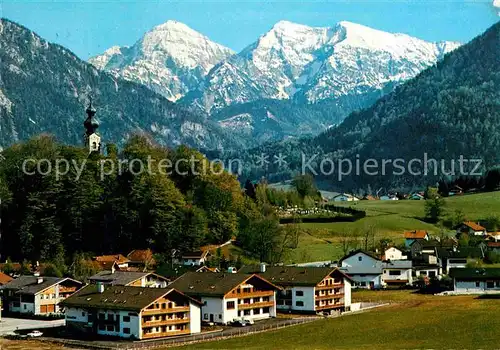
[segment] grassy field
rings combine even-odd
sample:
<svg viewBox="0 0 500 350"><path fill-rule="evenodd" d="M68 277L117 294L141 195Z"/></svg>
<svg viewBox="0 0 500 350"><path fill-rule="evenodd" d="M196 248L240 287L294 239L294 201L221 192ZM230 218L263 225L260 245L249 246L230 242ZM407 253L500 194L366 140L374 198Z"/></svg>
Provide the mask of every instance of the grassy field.
<svg viewBox="0 0 500 350"><path fill-rule="evenodd" d="M339 204L365 210L368 216L355 222L323 223L303 223L299 225L308 233L301 240L298 248L292 252L286 262L294 262L336 260L342 256L342 251L339 242L339 234L346 232L355 232L371 226L376 230L376 239L385 238L391 238L396 243L401 243L403 239L402 234L406 230L424 229L431 233L437 234L440 230L439 226L427 223L423 221L425 201L403 200L405 201L363 201ZM477 221L500 215L500 192L493 192L445 198L445 217L451 217L457 210L461 210L467 220Z"/></svg>
<svg viewBox="0 0 500 350"><path fill-rule="evenodd" d="M498 338L500 303L499 299L477 299L473 296L438 297L413 294L408 291L355 292L353 298L360 300L393 300L399 303L362 313L334 319L326 319L304 325L291 327L280 330L221 341L197 344L179 349L327 349L487 349L499 349L500 345Z"/></svg>

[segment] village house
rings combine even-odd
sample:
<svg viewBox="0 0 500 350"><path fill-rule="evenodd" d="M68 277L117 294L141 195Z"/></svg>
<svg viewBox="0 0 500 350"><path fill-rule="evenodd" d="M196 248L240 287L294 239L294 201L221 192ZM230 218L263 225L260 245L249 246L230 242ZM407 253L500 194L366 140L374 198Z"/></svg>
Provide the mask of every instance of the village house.
<svg viewBox="0 0 500 350"><path fill-rule="evenodd" d="M410 247L413 242L418 239L429 240L429 234L424 230L416 230L412 231L405 231L404 234L405 241L405 245L407 248Z"/></svg>
<svg viewBox="0 0 500 350"><path fill-rule="evenodd" d="M255 273L283 289L277 293L277 309L280 311L290 311L308 313L325 313L342 312L350 309L351 303L351 278L336 268L322 267L310 267L270 266L263 265L259 266L245 266L239 271L245 273Z"/></svg>
<svg viewBox="0 0 500 350"><path fill-rule="evenodd" d="M369 253L362 250L355 250L342 258L339 262L340 270L349 276L354 281L353 286L357 288L374 289L382 288L382 261Z"/></svg>
<svg viewBox="0 0 500 350"><path fill-rule="evenodd" d="M457 238L460 238L462 234L466 234L470 236L486 236L487 234L487 229L477 223L475 223L471 221L466 221L456 227L456 230Z"/></svg>
<svg viewBox="0 0 500 350"><path fill-rule="evenodd" d="M140 287L163 288L168 287L169 279L154 273L150 272L121 271L113 268L110 270L101 271L89 278L90 283L101 283L107 285L112 285L129 286Z"/></svg>
<svg viewBox="0 0 500 350"><path fill-rule="evenodd" d="M188 252L181 255L180 258L175 260L175 263L187 266L198 266L205 265L210 257L211 255L209 251L207 250L199 250L201 251Z"/></svg>
<svg viewBox="0 0 500 350"><path fill-rule="evenodd" d="M500 241L490 241L486 243L486 249L490 251L492 251L496 253L500 253Z"/></svg>
<svg viewBox="0 0 500 350"><path fill-rule="evenodd" d="M472 294L495 293L500 293L500 268L451 268L449 274L452 279L453 277L454 292L460 294Z"/></svg>
<svg viewBox="0 0 500 350"><path fill-rule="evenodd" d="M450 249L442 248L436 248L437 256L440 260L442 268L443 273L449 274L450 269L455 268L465 268L469 262L474 262L480 259L484 259L484 251L479 247L461 247L457 248Z"/></svg>
<svg viewBox="0 0 500 350"><path fill-rule="evenodd" d="M117 266L117 268L124 269L128 268L129 259L128 259L124 256L121 254L117 254L113 255L107 255L97 256L92 259L97 262L100 266L101 268L106 270L110 270L113 265Z"/></svg>
<svg viewBox="0 0 500 350"><path fill-rule="evenodd" d="M168 288L142 288L126 286L106 286L100 283L98 284L88 285L61 303L65 308L66 328L71 332L104 335L133 339L149 339L198 333L201 331L200 311L201 303L174 289Z"/></svg>
<svg viewBox="0 0 500 350"><path fill-rule="evenodd" d="M437 255L424 253L420 255L413 257L412 260L413 269L416 278L439 278L441 274L441 268L438 260L436 256Z"/></svg>
<svg viewBox="0 0 500 350"><path fill-rule="evenodd" d="M388 200L392 200L396 201L400 199L397 196L393 195L384 195L380 197L380 200L386 201Z"/></svg>
<svg viewBox="0 0 500 350"><path fill-rule="evenodd" d="M333 197L332 200L335 202L342 202L359 201L359 198L349 194L343 193L344 194L340 194Z"/></svg>
<svg viewBox="0 0 500 350"><path fill-rule="evenodd" d="M133 268L144 269L149 269L155 266L156 262L154 258L153 253L150 249L144 249L142 250L132 250L127 256L128 262L128 266Z"/></svg>
<svg viewBox="0 0 500 350"><path fill-rule="evenodd" d="M424 199L424 195L419 193L413 193L407 198L410 200L422 200Z"/></svg>
<svg viewBox="0 0 500 350"><path fill-rule="evenodd" d="M402 251L395 247L390 247L386 249L384 253L384 260L406 260L407 258L407 256L402 254L404 253Z"/></svg>
<svg viewBox="0 0 500 350"><path fill-rule="evenodd" d="M485 241L492 242L500 242L500 232L488 232L486 238L485 236Z"/></svg>
<svg viewBox="0 0 500 350"><path fill-rule="evenodd" d="M62 301L82 287L82 283L78 281L68 278L47 277L33 276L21 276L0 287L3 292L4 309L10 312L31 315L43 315L61 312L60 303Z"/></svg>
<svg viewBox="0 0 500 350"><path fill-rule="evenodd" d="M208 273L188 272L181 276L169 286L178 290L202 302L202 307L201 312L203 321L224 324L230 323L236 319L260 320L276 316L276 292L281 288L254 274L250 275L237 273Z"/></svg>
<svg viewBox="0 0 500 350"><path fill-rule="evenodd" d="M408 260L396 260L384 262L382 266L383 270L382 277L382 283L383 287L389 287L396 286L398 287L413 284L412 273L412 261Z"/></svg>

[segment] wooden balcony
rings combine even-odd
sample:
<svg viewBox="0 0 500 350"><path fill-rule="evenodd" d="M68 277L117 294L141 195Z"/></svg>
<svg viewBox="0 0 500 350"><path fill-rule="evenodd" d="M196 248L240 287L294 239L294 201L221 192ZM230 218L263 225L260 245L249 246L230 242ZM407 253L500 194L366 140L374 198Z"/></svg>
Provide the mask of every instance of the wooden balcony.
<svg viewBox="0 0 500 350"><path fill-rule="evenodd" d="M271 307L275 306L273 301L268 301L270 302L261 302L245 304L238 304L238 310L252 309L256 308Z"/></svg>
<svg viewBox="0 0 500 350"><path fill-rule="evenodd" d="M226 295L226 298L236 298L240 299L257 297L274 296L274 291L254 291L256 292L244 293L231 293Z"/></svg>
<svg viewBox="0 0 500 350"><path fill-rule="evenodd" d="M343 301L342 303L338 303L334 304L319 306L315 306L315 310L318 311L332 309L336 308L340 308L344 306L344 305Z"/></svg>
<svg viewBox="0 0 500 350"><path fill-rule="evenodd" d="M144 334L144 330L143 333L142 339L148 339L159 338L175 336L184 335L188 335L190 334L190 330L188 329L180 331L175 331L156 333L150 333Z"/></svg>
<svg viewBox="0 0 500 350"><path fill-rule="evenodd" d="M343 283L341 282L338 283L329 285L319 285L315 286L316 291L317 290L321 290L330 289L339 288L343 287Z"/></svg>
<svg viewBox="0 0 500 350"><path fill-rule="evenodd" d="M344 295L344 293L338 293L336 294L329 294L321 296L315 295L315 299L318 300L333 299L338 298L342 298Z"/></svg>
<svg viewBox="0 0 500 350"><path fill-rule="evenodd" d="M147 315L164 314L182 312L189 312L191 307L187 306L185 307L166 308L164 309L160 308L156 309L145 309L142 311L142 315Z"/></svg>
<svg viewBox="0 0 500 350"><path fill-rule="evenodd" d="M188 317L184 317L186 318L180 318L163 320L147 321L143 321L142 323L142 327L151 327L164 326L180 324L188 323L190 322L190 318Z"/></svg>

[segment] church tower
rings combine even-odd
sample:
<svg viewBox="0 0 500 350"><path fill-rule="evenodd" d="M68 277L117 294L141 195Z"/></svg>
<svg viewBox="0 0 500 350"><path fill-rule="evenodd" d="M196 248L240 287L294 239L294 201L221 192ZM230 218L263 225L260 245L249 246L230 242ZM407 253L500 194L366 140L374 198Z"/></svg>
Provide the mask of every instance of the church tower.
<svg viewBox="0 0 500 350"><path fill-rule="evenodd" d="M87 116L88 116L84 123L84 126L86 131L84 136L84 140L85 146L88 150L89 154L93 152L100 152L101 148L101 138L96 131L99 126L99 124L94 118L96 111L92 106L92 100L90 97L90 103L86 110Z"/></svg>

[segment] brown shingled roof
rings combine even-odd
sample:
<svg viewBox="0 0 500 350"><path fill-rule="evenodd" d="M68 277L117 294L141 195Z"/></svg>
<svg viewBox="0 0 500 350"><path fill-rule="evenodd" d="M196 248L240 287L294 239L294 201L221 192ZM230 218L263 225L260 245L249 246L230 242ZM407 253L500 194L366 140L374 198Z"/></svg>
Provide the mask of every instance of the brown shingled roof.
<svg viewBox="0 0 500 350"><path fill-rule="evenodd" d="M168 286L177 289L191 296L223 296L239 285L253 279L255 279L254 283L264 283L271 289L281 290L281 288L268 281L262 277L254 274L228 273L209 273L187 272Z"/></svg>
<svg viewBox="0 0 500 350"><path fill-rule="evenodd" d="M266 266L266 272L259 272L261 267L254 265L250 266L245 266L240 269L240 272L245 273L255 273L263 277L267 280L275 284L280 285L314 286L321 282L323 279L332 274L336 274L351 280L351 278L336 268L324 267L302 267L280 266Z"/></svg>
<svg viewBox="0 0 500 350"><path fill-rule="evenodd" d="M88 285L72 295L59 304L65 306L87 308L96 308L120 310L140 311L161 297L169 295L173 293L177 297L183 297L200 305L199 301L195 300L179 291L171 288L147 288L124 286L105 286L104 291L99 294L97 285Z"/></svg>

